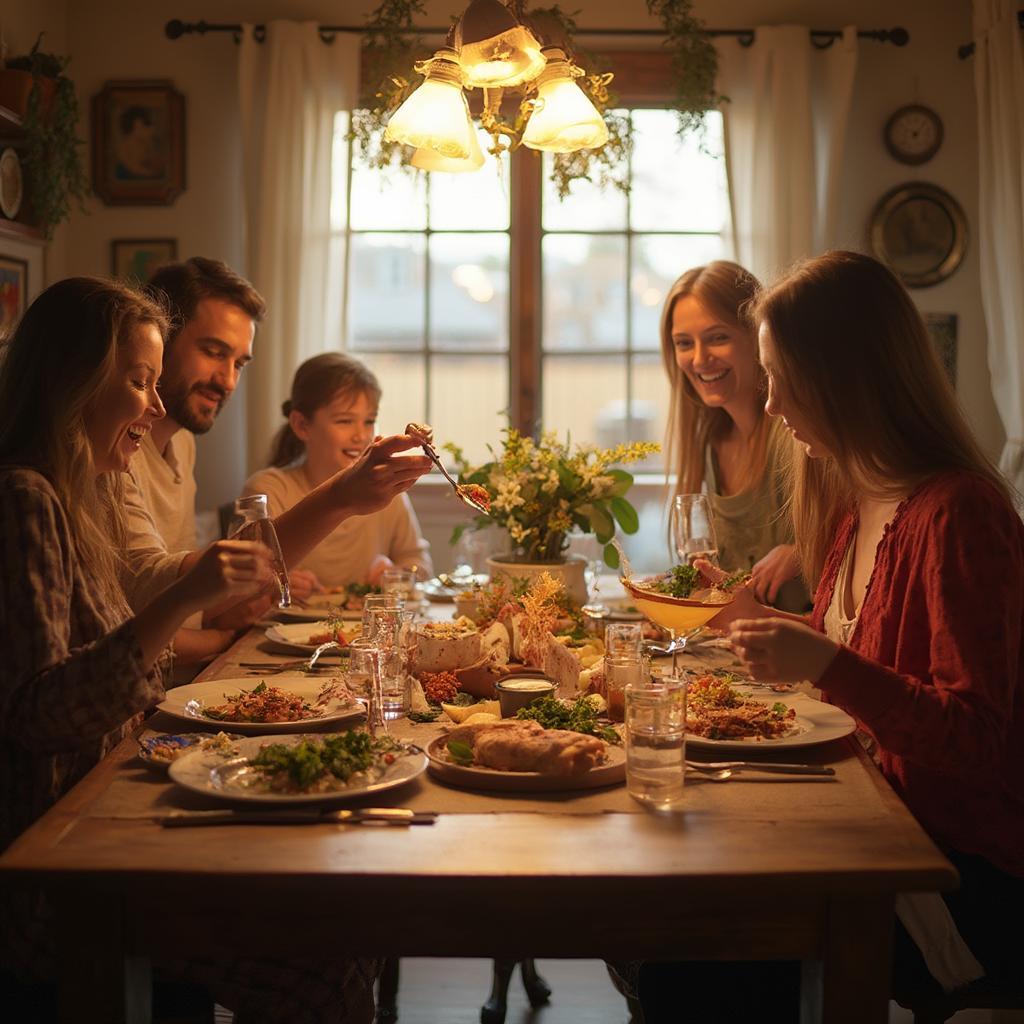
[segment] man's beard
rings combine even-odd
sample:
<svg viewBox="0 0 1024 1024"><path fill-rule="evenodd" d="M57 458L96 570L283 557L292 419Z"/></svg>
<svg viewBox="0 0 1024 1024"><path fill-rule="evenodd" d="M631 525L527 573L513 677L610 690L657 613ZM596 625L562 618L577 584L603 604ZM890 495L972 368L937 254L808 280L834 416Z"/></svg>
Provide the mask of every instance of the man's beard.
<svg viewBox="0 0 1024 1024"><path fill-rule="evenodd" d="M168 387L161 388L161 398L168 416L186 430L197 435L204 434L211 428L216 417L227 400L228 394L210 382L205 382L190 386ZM194 413L188 403L189 396L200 389L207 390L221 395L220 401L209 418Z"/></svg>

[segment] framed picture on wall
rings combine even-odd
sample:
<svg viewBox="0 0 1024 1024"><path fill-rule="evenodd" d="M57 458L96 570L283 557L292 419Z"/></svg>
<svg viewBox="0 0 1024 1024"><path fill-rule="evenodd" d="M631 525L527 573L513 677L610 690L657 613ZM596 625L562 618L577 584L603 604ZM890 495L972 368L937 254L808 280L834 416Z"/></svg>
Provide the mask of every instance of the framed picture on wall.
<svg viewBox="0 0 1024 1024"><path fill-rule="evenodd" d="M28 263L24 260L0 254L0 343L6 338L25 310L28 291Z"/></svg>
<svg viewBox="0 0 1024 1024"><path fill-rule="evenodd" d="M177 239L116 239L111 242L111 272L114 277L130 282L139 284L147 281L158 267L177 259Z"/></svg>
<svg viewBox="0 0 1024 1024"><path fill-rule="evenodd" d="M92 100L92 153L93 189L107 205L170 205L185 189L185 99L169 81L111 81Z"/></svg>

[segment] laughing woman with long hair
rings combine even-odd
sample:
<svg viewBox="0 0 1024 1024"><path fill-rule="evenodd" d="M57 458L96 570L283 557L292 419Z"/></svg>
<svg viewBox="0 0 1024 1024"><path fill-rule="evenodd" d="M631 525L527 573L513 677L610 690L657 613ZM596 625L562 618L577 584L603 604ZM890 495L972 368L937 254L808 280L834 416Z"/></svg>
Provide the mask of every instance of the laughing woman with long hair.
<svg viewBox="0 0 1024 1024"><path fill-rule="evenodd" d="M1019 922L1024 912L1024 529L1010 492L970 432L917 309L893 273L867 255L835 251L807 261L760 296L753 310L768 387L767 411L784 422L800 446L795 458L794 523L802 562L819 581L810 621L780 616L743 594L732 610L732 644L755 677L766 682L811 681L857 721L862 740L899 796L960 872L961 888L951 895L917 894L899 897L894 980L896 994L940 996L985 975L995 984L1018 979L1021 951ZM680 977L654 964L645 968L649 1024L672 1018L657 1009Z"/></svg>
<svg viewBox="0 0 1024 1024"><path fill-rule="evenodd" d="M756 595L786 610L801 611L807 607L807 591L799 576L787 503L787 468L792 444L783 427L764 414L765 378L757 359L757 341L747 312L759 286L755 277L734 262L718 261L688 270L671 287L662 310L661 335L663 364L672 389L668 443L669 461L676 464L676 494L706 492L713 516L721 567L730 570L752 570Z"/></svg>

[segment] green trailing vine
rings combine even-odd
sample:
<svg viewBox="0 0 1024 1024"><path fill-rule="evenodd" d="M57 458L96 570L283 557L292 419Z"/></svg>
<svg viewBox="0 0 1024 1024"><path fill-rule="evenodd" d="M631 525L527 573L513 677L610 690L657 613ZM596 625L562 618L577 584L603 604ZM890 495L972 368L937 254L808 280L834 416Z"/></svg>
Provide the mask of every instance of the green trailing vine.
<svg viewBox="0 0 1024 1024"><path fill-rule="evenodd" d="M672 63L676 86L675 106L677 111L679 134L703 133L707 111L717 108L724 98L717 91L718 53L703 21L693 14L694 0L647 0L648 11L663 22L667 35L665 45L672 55Z"/></svg>
<svg viewBox="0 0 1024 1024"><path fill-rule="evenodd" d="M88 182L83 169L80 148L83 142L77 138L78 106L73 82L62 73L70 59L38 51L44 35L40 34L28 56L9 59L6 63L7 69L29 71L34 78L22 124L26 138L25 168L29 198L34 215L49 241L56 227L70 216L72 200L77 200L80 207L88 192ZM55 92L49 111L43 112L42 78L55 79Z"/></svg>

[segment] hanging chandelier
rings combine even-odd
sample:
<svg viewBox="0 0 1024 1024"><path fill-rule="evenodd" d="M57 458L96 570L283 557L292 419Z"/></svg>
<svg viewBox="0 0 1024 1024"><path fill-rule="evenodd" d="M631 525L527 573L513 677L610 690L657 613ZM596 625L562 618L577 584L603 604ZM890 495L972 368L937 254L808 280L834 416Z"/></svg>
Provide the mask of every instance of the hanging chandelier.
<svg viewBox="0 0 1024 1024"><path fill-rule="evenodd" d="M497 0L472 0L449 34L448 44L413 69L425 79L388 118L384 139L413 147L412 165L427 171L466 172L477 170L485 163L465 92L480 88L484 92L480 124L493 139L488 151L496 156L520 146L562 154L600 148L610 139L605 119L577 82L587 74L570 60L556 21L536 18L531 26L522 11L522 0L513 0L512 8ZM587 87L604 104L611 74L587 76ZM520 97L518 112L512 121L503 118L502 101L509 90ZM548 40L543 46L537 35Z"/></svg>

